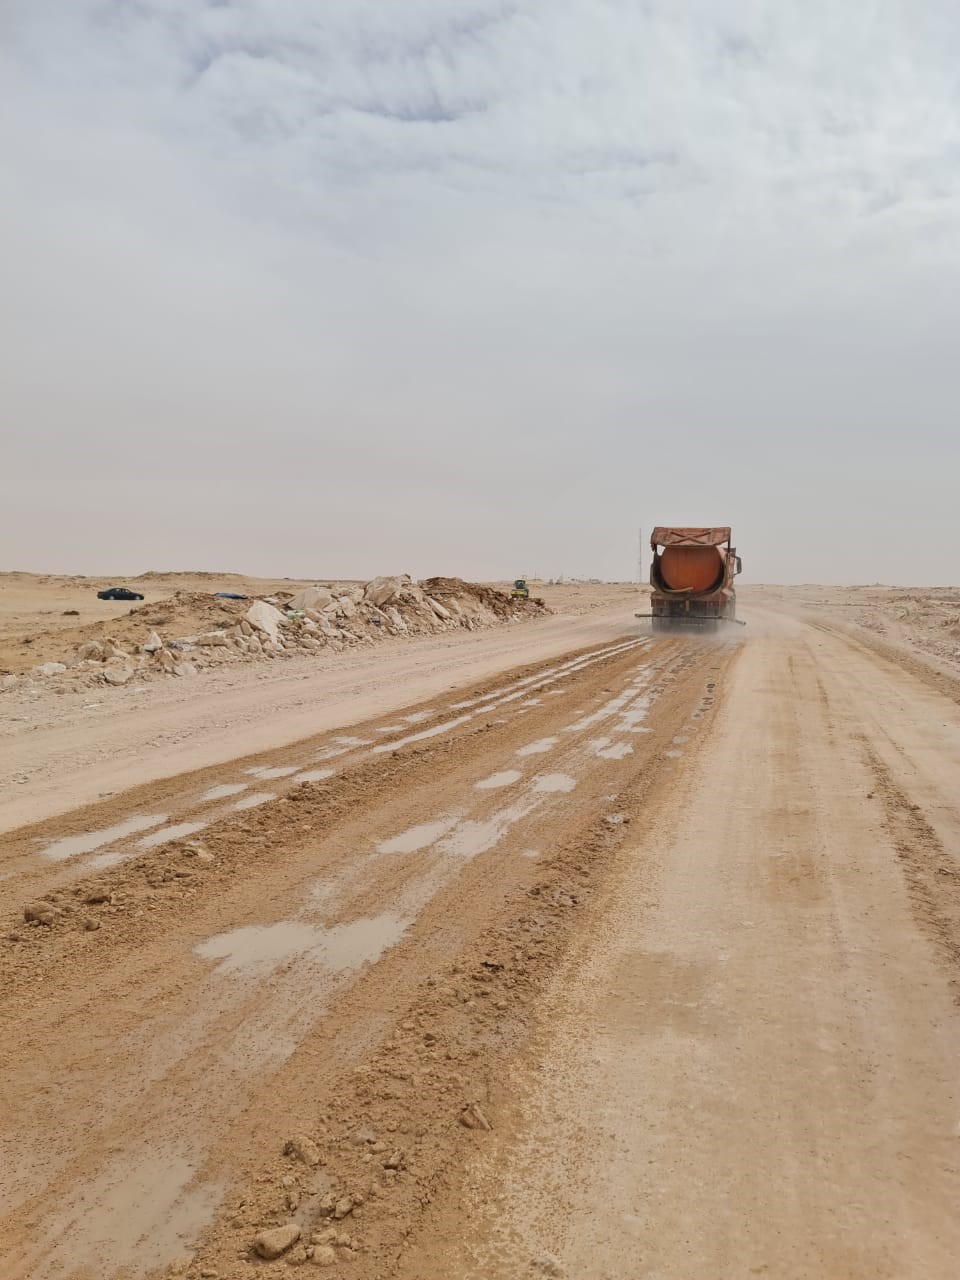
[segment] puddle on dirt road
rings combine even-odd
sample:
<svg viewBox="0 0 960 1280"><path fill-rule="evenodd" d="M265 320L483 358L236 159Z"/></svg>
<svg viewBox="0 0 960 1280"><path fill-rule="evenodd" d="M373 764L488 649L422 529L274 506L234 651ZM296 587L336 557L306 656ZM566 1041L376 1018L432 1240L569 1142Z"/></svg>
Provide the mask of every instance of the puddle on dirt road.
<svg viewBox="0 0 960 1280"><path fill-rule="evenodd" d="M611 760L617 760L625 758L628 755L633 753L633 745L623 742L616 743L617 742L598 750L596 754L601 758Z"/></svg>
<svg viewBox="0 0 960 1280"><path fill-rule="evenodd" d="M263 766L251 767L244 770L245 773L261 781L282 778L290 776L297 772L300 767L299 765L284 767L271 767Z"/></svg>
<svg viewBox="0 0 960 1280"><path fill-rule="evenodd" d="M204 959L218 960L217 973L262 976L291 960L302 958L331 974L355 970L379 959L383 952L400 940L410 923L410 919L391 913L326 928L295 920L260 926L247 926L211 937L195 947L195 953Z"/></svg>
<svg viewBox="0 0 960 1280"><path fill-rule="evenodd" d="M496 789L513 784L522 778L522 773L518 770L509 770L496 773L485 779L474 784L477 790Z"/></svg>
<svg viewBox="0 0 960 1280"><path fill-rule="evenodd" d="M44 1223L42 1254L28 1259L24 1275L75 1274L141 1276L165 1266L190 1248L203 1228L212 1220L222 1200L225 1186L214 1182L195 1183L196 1163L188 1154L152 1145L147 1151L127 1153L110 1162L94 1180L85 1183L52 1220Z"/></svg>
<svg viewBox="0 0 960 1280"><path fill-rule="evenodd" d="M335 770L328 768L323 768L319 769L302 771L294 776L293 781L297 783L304 783L321 781L335 774Z"/></svg>
<svg viewBox="0 0 960 1280"><path fill-rule="evenodd" d="M258 806L276 798L275 793L255 792L250 795L245 797L231 806L232 810L237 811L243 811Z"/></svg>
<svg viewBox="0 0 960 1280"><path fill-rule="evenodd" d="M164 823L169 819L167 814L161 815L140 815L108 828L60 839L49 845L41 851L42 855L50 860L59 861L83 854L92 852L114 841Z"/></svg>
<svg viewBox="0 0 960 1280"><path fill-rule="evenodd" d="M655 699L651 693L646 693L637 698L618 714L619 727L622 731L637 732L647 732L648 730L642 726Z"/></svg>
<svg viewBox="0 0 960 1280"><path fill-rule="evenodd" d="M564 773L551 773L542 775L534 781L534 790L542 793L571 792L577 784L575 779Z"/></svg>
<svg viewBox="0 0 960 1280"><path fill-rule="evenodd" d="M373 748L374 753L383 753L395 750L411 743L433 737L446 732L468 721L473 718L471 714L466 714L402 738L392 743L378 745Z"/></svg>
<svg viewBox="0 0 960 1280"><path fill-rule="evenodd" d="M417 724L434 717L438 713L428 709L412 713L403 717L404 722L408 724Z"/></svg>
<svg viewBox="0 0 960 1280"><path fill-rule="evenodd" d="M136 844L137 849L143 850L152 848L169 841L193 834L205 828L208 824L204 822L186 822L165 827L142 838Z"/></svg>
<svg viewBox="0 0 960 1280"><path fill-rule="evenodd" d="M229 797L240 793L248 789L249 784L243 783L238 783L234 784L223 784L212 787L201 796L201 801L205 802L228 798Z"/></svg>
<svg viewBox="0 0 960 1280"><path fill-rule="evenodd" d="M456 815L431 822L420 824L384 841L377 845L377 852L383 854L406 853L416 852L428 847L454 827L459 820Z"/></svg>
<svg viewBox="0 0 960 1280"><path fill-rule="evenodd" d="M557 737L547 737L542 739L535 741L517 750L516 755L522 757L545 753L554 747L559 740Z"/></svg>
<svg viewBox="0 0 960 1280"><path fill-rule="evenodd" d="M526 800L500 810L485 820L463 820L439 845L440 852L469 860L493 848L503 837L514 823L524 818L538 806L538 800Z"/></svg>

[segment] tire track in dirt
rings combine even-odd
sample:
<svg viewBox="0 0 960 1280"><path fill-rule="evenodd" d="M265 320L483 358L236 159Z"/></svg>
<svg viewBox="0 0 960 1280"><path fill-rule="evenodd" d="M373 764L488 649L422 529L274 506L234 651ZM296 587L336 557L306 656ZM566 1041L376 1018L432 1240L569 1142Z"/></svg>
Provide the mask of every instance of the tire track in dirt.
<svg viewBox="0 0 960 1280"><path fill-rule="evenodd" d="M5 1012L19 1025L18 1053L4 1064L7 1096L25 1099L4 1121L8 1207L7 1239L20 1239L9 1275L26 1275L43 1260L87 1265L92 1274L113 1274L110 1259L142 1275L172 1243L189 1238L224 1192L225 1179L198 1171L237 1167L237 1125L268 1077L299 1056L299 1049L370 974L401 967L385 1009L352 1044L372 1042L424 972L402 957L423 944L424 919L434 920L426 946L449 957L503 899L534 876L538 860L519 856L546 838L548 849L566 820L603 804L610 777L639 770L660 741L657 731L632 736L646 751L602 760L576 721L605 707L616 732L649 727L622 724L623 709L646 698L656 681L665 708L704 692L697 672L710 657L697 648L672 641L643 654L626 647L577 672L573 686L510 721L465 725L459 737L414 743L383 758L362 760L335 778L300 786L259 809L231 817L204 834L208 863L176 843L77 883L79 896L113 895L103 908L104 937L79 934L63 921L4 951L9 996ZM538 753L526 798L502 805L499 788L478 791L476 783L524 760L519 751L554 738L548 769ZM389 855L377 849L439 810L456 814L432 846ZM28 1249L40 1195L48 1206L41 1245ZM314 895L292 915L285 899L307 883ZM207 946L207 976L199 981L191 946ZM127 1226L103 1239L104 1225L121 1206ZM556 776L575 778L576 794L541 783ZM51 982L54 997L37 1008L30 993ZM210 1153L225 1133L232 1147L219 1161ZM462 881L473 881L477 899L462 901ZM481 699L482 717L497 709L490 697ZM70 1240L69 1249L51 1244L58 1234ZM363 967L395 943L369 972ZM328 1068L343 1071L342 1053Z"/></svg>
<svg viewBox="0 0 960 1280"><path fill-rule="evenodd" d="M911 908L918 925L943 957L949 972L949 982L955 1003L960 1004L960 862L948 853L921 809L896 783L889 770L863 739L864 756L876 782L876 791L884 807L884 825L901 861L908 889Z"/></svg>

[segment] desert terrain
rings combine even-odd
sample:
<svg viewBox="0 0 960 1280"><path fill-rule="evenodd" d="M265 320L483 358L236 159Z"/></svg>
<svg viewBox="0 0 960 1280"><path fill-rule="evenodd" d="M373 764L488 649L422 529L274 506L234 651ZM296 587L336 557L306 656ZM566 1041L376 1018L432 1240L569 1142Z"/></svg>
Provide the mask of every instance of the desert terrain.
<svg viewBox="0 0 960 1280"><path fill-rule="evenodd" d="M952 1280L960 1253L960 808L960 588L742 587L739 625L718 636L650 633L645 590L632 584L530 583L533 604L511 604L506 583L474 587L448 579L329 583L298 608L312 582L169 573L128 580L143 602L97 601L108 580L0 574L0 1221L0 1274L7 1280L244 1280L318 1271L363 1280L497 1280L549 1276L578 1280L715 1280L719 1277ZM256 597L283 616L242 628Z"/></svg>

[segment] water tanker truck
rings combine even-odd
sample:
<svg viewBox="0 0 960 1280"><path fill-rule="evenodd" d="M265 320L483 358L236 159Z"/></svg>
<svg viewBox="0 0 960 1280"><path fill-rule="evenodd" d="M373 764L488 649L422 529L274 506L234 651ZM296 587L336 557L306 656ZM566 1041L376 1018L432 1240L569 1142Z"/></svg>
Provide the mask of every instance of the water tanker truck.
<svg viewBox="0 0 960 1280"><path fill-rule="evenodd" d="M650 615L654 630L691 627L714 628L722 622L737 622L734 577L741 572L741 561L731 543L730 527L702 528L657 526L651 536L652 561L650 573L651 611Z"/></svg>

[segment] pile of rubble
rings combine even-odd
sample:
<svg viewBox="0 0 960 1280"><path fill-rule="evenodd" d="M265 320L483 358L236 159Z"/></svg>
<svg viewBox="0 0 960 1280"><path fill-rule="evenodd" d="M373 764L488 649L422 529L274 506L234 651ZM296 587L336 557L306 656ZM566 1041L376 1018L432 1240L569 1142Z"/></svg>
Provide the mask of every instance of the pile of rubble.
<svg viewBox="0 0 960 1280"><path fill-rule="evenodd" d="M241 660L275 659L287 655L337 651L386 638L461 629L473 630L548 612L541 601L516 599L495 589L450 578L431 578L417 584L407 576L377 578L363 585L308 586L294 594L282 591L255 601L181 594L171 600L163 631L147 628L158 606L134 608L123 622L124 636L99 635L80 643L70 661L42 663L29 674L31 678L66 677L88 684L124 685L136 676L160 675L189 676L203 668ZM216 623L211 629L187 635L170 634L177 621L178 601L184 606L179 612ZM3 677L3 688L14 687L17 676Z"/></svg>

